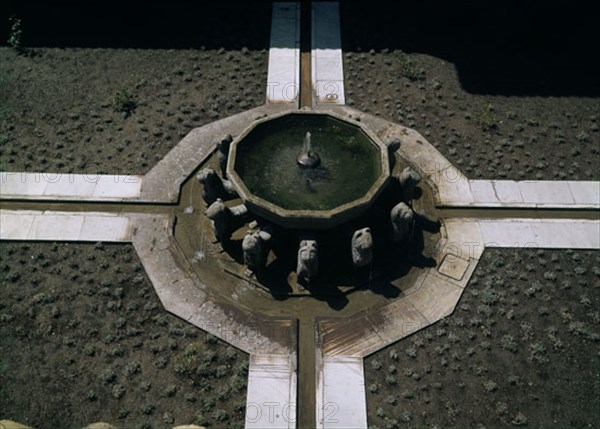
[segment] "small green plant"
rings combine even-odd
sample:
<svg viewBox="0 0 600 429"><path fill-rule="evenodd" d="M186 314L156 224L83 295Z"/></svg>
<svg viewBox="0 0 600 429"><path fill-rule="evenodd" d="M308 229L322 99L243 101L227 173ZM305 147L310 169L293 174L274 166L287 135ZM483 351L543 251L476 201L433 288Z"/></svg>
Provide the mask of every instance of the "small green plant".
<svg viewBox="0 0 600 429"><path fill-rule="evenodd" d="M478 122L480 126L484 131L488 131L497 128L497 121L493 111L494 110L491 104L489 104L479 113Z"/></svg>
<svg viewBox="0 0 600 429"><path fill-rule="evenodd" d="M137 106L137 103L133 94L129 90L125 89L119 89L114 92L112 100L112 104L114 108L117 112L121 112L126 117L130 116Z"/></svg>
<svg viewBox="0 0 600 429"><path fill-rule="evenodd" d="M116 399L120 399L125 394L126 390L123 385L117 384L115 385L114 385L111 391L112 396Z"/></svg>
<svg viewBox="0 0 600 429"><path fill-rule="evenodd" d="M518 346L513 336L509 334L502 336L500 342L502 348L509 351L513 353L517 353Z"/></svg>
<svg viewBox="0 0 600 429"><path fill-rule="evenodd" d="M14 49L18 54L23 53L22 39L22 35L21 20L14 15L10 17L9 22L10 26L9 37L7 41L8 45Z"/></svg>
<svg viewBox="0 0 600 429"><path fill-rule="evenodd" d="M397 58L400 70L400 74L405 77L412 81L417 81L425 79L425 70L414 60L404 53L400 53Z"/></svg>

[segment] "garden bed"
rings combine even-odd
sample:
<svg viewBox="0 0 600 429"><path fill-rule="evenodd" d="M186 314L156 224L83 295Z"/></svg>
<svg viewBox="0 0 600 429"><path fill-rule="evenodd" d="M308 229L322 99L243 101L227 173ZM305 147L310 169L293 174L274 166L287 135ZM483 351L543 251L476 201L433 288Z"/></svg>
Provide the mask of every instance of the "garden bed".
<svg viewBox="0 0 600 429"><path fill-rule="evenodd" d="M121 427L160 428L192 423L215 427L244 427L248 356L218 339L166 312L155 293L132 246L111 244L2 243L0 318L0 397L2 416L38 428L76 428L97 421L106 421Z"/></svg>
<svg viewBox="0 0 600 429"><path fill-rule="evenodd" d="M449 3L372 1L366 2L348 0L340 5L346 98L348 105L415 129L423 134L449 161L471 179L550 180L600 180L600 87L597 77L600 72L600 64L591 54L597 26L589 17L592 13L580 5L568 4L487 2L479 4L458 1Z"/></svg>
<svg viewBox="0 0 600 429"><path fill-rule="evenodd" d="M369 426L383 428L418 427L500 427L515 426L568 428L597 427L600 421L598 392L600 388L600 374L598 360L600 353L600 255L598 251L588 251L520 249L487 249L453 314L439 322L365 359L365 369Z"/></svg>
<svg viewBox="0 0 600 429"><path fill-rule="evenodd" d="M0 84L2 88L2 99L0 134L0 171L39 171L99 174L145 174L192 129L262 104L265 98L268 54L267 50L171 50L47 48L36 48L34 56L18 55L9 48L0 48Z"/></svg>

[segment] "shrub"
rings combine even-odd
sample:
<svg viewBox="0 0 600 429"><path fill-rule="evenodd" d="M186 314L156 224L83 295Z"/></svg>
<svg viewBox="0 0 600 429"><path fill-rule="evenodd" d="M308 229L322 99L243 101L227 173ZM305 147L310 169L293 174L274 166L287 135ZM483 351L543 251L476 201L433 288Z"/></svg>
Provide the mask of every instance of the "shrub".
<svg viewBox="0 0 600 429"><path fill-rule="evenodd" d="M497 383L491 380L487 380L483 382L483 385L486 391L490 393L494 392L496 391L498 387Z"/></svg>
<svg viewBox="0 0 600 429"><path fill-rule="evenodd" d="M217 392L217 399L221 401L222 401L226 400L229 396L231 392L231 389L226 385L222 385Z"/></svg>
<svg viewBox="0 0 600 429"><path fill-rule="evenodd" d="M391 376L387 376L385 379L385 383L390 386L393 386L397 384L397 380L395 377Z"/></svg>
<svg viewBox="0 0 600 429"><path fill-rule="evenodd" d="M493 112L493 108L491 104L489 104L480 111L478 118L478 122L483 131L488 131L497 128L497 120Z"/></svg>
<svg viewBox="0 0 600 429"><path fill-rule="evenodd" d="M140 410L143 414L147 415L151 415L155 410L156 407L153 404L147 403L140 405Z"/></svg>
<svg viewBox="0 0 600 429"><path fill-rule="evenodd" d="M548 358L546 356L546 349L543 344L539 342L535 342L529 346L529 354L527 360L530 362L535 362L540 364L544 364L548 362Z"/></svg>
<svg viewBox="0 0 600 429"><path fill-rule="evenodd" d="M166 357L160 356L155 363L156 367L160 369L164 368L166 367L168 363L168 359Z"/></svg>
<svg viewBox="0 0 600 429"><path fill-rule="evenodd" d="M409 422L412 420L412 416L409 410L402 412L402 417L401 417L403 421L408 423Z"/></svg>
<svg viewBox="0 0 600 429"><path fill-rule="evenodd" d="M164 424L170 425L174 423L174 418L172 414L168 412L164 412L166 413L163 413L162 420Z"/></svg>
<svg viewBox="0 0 600 429"><path fill-rule="evenodd" d="M518 346L513 336L509 334L508 334L501 337L500 344L502 348L509 351L513 353L517 353Z"/></svg>
<svg viewBox="0 0 600 429"><path fill-rule="evenodd" d="M124 114L125 117L129 116L135 109L137 105L135 98L129 90L125 89L120 89L113 92L112 104L115 110Z"/></svg>
<svg viewBox="0 0 600 429"><path fill-rule="evenodd" d="M140 372L141 372L141 366L139 362L135 361L131 361L127 363L125 367L125 371L127 376L130 377Z"/></svg>
<svg viewBox="0 0 600 429"><path fill-rule="evenodd" d="M12 48L18 53L23 53L22 40L22 35L21 20L14 15L10 17L9 22L10 26L9 37L7 41L8 45Z"/></svg>
<svg viewBox="0 0 600 429"><path fill-rule="evenodd" d="M204 400L202 404L202 410L205 412L207 412L213 409L215 405L215 403L214 399L209 397Z"/></svg>
<svg viewBox="0 0 600 429"><path fill-rule="evenodd" d="M176 385L171 384L166 387L164 392L165 396L170 397L176 396L175 395L178 389Z"/></svg>
<svg viewBox="0 0 600 429"><path fill-rule="evenodd" d="M119 399L125 395L126 390L123 385L117 384L115 385L114 385L111 391L113 398L118 399Z"/></svg>
<svg viewBox="0 0 600 429"><path fill-rule="evenodd" d="M400 53L397 57L399 68L400 74L405 77L412 81L416 81L425 79L425 69L420 66L419 63L412 59L404 53Z"/></svg>
<svg viewBox="0 0 600 429"><path fill-rule="evenodd" d="M225 421L229 419L229 415L225 410L221 409L220 409L215 412L214 417L217 421L221 422Z"/></svg>
<svg viewBox="0 0 600 429"><path fill-rule="evenodd" d="M86 392L86 398L90 401L96 401L97 399L97 394L95 390L91 389Z"/></svg>
<svg viewBox="0 0 600 429"><path fill-rule="evenodd" d="M103 383L108 384L116 380L117 376L115 372L112 368L106 368L101 374L101 378L103 382Z"/></svg>
<svg viewBox="0 0 600 429"><path fill-rule="evenodd" d="M220 365L216 368L215 375L217 378L221 378L227 376L229 372L229 367L226 365Z"/></svg>

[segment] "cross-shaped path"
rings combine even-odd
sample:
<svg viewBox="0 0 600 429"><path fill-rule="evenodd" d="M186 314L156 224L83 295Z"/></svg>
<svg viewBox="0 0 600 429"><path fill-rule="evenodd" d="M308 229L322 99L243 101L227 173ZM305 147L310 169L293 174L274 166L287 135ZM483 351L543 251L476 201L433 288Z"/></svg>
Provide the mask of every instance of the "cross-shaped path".
<svg viewBox="0 0 600 429"><path fill-rule="evenodd" d="M440 240L435 257L438 266L420 270L400 298L353 312L351 304L347 317L335 317L334 312L315 310L298 317L279 317L230 302L195 273L175 243L173 228L175 217L198 216L197 210L189 211L189 197L180 195L183 183L215 151L215 142L225 134L237 135L259 117L299 107L300 61L300 7L298 3L274 3L266 105L230 117L193 130L145 176L26 173L0 173L0 240L98 241L132 242L165 309L250 354L246 420L246 428L278 427L366 428L367 420L363 362L364 357L425 327L452 313L485 247L600 248L600 182L469 180L455 168L418 132L345 106L338 4L334 2L316 2L312 4L311 92L313 109L332 112L367 125L383 142L401 141L398 156L410 162L434 193L436 207L443 221Z"/></svg>

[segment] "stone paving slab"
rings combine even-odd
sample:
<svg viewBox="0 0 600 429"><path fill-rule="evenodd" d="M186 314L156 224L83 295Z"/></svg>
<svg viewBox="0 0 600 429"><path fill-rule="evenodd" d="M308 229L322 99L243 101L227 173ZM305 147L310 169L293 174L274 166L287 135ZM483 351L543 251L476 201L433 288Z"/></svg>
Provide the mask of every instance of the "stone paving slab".
<svg viewBox="0 0 600 429"><path fill-rule="evenodd" d="M423 317L430 324L435 322L447 316L452 313L462 294L463 288L459 287L455 282L437 273L436 270L430 270L421 287L405 297Z"/></svg>
<svg viewBox="0 0 600 429"><path fill-rule="evenodd" d="M221 339L250 354L278 354L287 355L295 353L296 341L296 320L286 319L264 318L240 306L236 306L221 297L199 279L178 247L172 235L173 229L173 219L166 215L134 217L134 230L132 241L149 278L161 301L166 310Z"/></svg>
<svg viewBox="0 0 600 429"><path fill-rule="evenodd" d="M446 192L441 194L440 204L449 207L477 207L500 208L543 208L566 209L600 209L600 182L586 181L515 181L493 180L468 180L468 189L464 188L464 192Z"/></svg>
<svg viewBox="0 0 600 429"><path fill-rule="evenodd" d="M600 221L568 219L504 219L502 220L478 220L482 235L486 247L525 247L589 249L600 249Z"/></svg>
<svg viewBox="0 0 600 429"><path fill-rule="evenodd" d="M112 242L126 242L131 241L132 231L131 217L127 215L120 215L108 213L41 211L22 211L0 210L0 239L5 240L59 241L70 241L95 242L99 241Z"/></svg>
<svg viewBox="0 0 600 429"><path fill-rule="evenodd" d="M480 259L485 247L481 233L479 223L472 220L465 220L460 218L443 219L442 232L444 239L440 243L441 253L452 253L462 258L469 259Z"/></svg>
<svg viewBox="0 0 600 429"><path fill-rule="evenodd" d="M245 428L280 428L291 429L296 427L296 394L297 390L296 369L296 363L293 356L275 355L250 355L246 408Z"/></svg>
<svg viewBox="0 0 600 429"><path fill-rule="evenodd" d="M142 186L140 200L148 202L167 203L178 202L179 193L182 183L197 170L198 166L215 150L217 142L226 135L230 134L235 137L254 121L262 118L266 115L293 109L289 105L281 104L268 104L239 113L192 130L162 159L144 176Z"/></svg>
<svg viewBox="0 0 600 429"><path fill-rule="evenodd" d="M313 105L323 104L336 105L345 105L343 64L341 44L339 2L335 1L327 2L312 2L311 71L311 76L314 93L313 100Z"/></svg>
<svg viewBox="0 0 600 429"><path fill-rule="evenodd" d="M316 427L320 429L333 428L347 429L352 428L363 429L367 427L367 414L365 396L365 384L363 359L359 357L336 356L323 358L321 370L317 373L317 421Z"/></svg>
<svg viewBox="0 0 600 429"><path fill-rule="evenodd" d="M274 2L272 9L271 34L268 67L267 93L266 97L267 103L287 103L295 107L299 107L300 71L300 2Z"/></svg>
<svg viewBox="0 0 600 429"><path fill-rule="evenodd" d="M130 175L91 175L81 174L6 172L1 172L0 177L0 199L9 200L21 200L25 199L50 200L97 201L119 201L136 200L140 196L143 177Z"/></svg>

